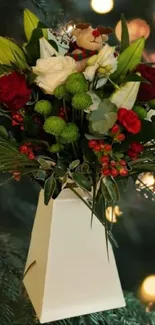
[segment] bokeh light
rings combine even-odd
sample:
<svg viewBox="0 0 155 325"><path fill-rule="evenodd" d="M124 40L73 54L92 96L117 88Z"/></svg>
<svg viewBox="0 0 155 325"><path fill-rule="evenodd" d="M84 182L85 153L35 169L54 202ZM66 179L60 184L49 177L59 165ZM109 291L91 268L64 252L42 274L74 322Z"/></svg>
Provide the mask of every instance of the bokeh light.
<svg viewBox="0 0 155 325"><path fill-rule="evenodd" d="M139 19L141 18L138 18L131 20L128 22L127 23L129 32L130 42L131 42L143 36L144 36L146 40L149 37L150 33L150 27L145 20ZM119 41L121 40L121 34L122 30L121 25L121 21L119 21L116 26L115 28L115 32L116 36Z"/></svg>
<svg viewBox="0 0 155 325"><path fill-rule="evenodd" d="M100 14L106 13L110 12L113 8L114 4L113 0L91 0L91 6L94 11Z"/></svg>
<svg viewBox="0 0 155 325"><path fill-rule="evenodd" d="M151 275L147 277L143 282L140 289L140 297L143 301L148 303L151 302L155 302L155 275Z"/></svg>
<svg viewBox="0 0 155 325"><path fill-rule="evenodd" d="M116 223L117 221L117 217L121 216L122 215L122 211L121 213L119 206L114 206L116 207L109 206L106 210L106 214L105 212L106 218L107 220L112 223Z"/></svg>
<svg viewBox="0 0 155 325"><path fill-rule="evenodd" d="M136 186L137 185L139 189L144 189L146 187L153 191L154 191L155 183L155 178L153 173L151 173L147 172L149 173L144 173L140 174L136 182Z"/></svg>

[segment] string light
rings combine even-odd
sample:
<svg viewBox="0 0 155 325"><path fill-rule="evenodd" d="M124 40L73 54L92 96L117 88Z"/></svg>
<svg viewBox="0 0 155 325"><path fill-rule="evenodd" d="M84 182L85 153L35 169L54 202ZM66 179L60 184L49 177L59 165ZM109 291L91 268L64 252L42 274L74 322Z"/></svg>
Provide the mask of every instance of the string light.
<svg viewBox="0 0 155 325"><path fill-rule="evenodd" d="M151 275L147 277L143 282L140 289L140 295L141 299L145 302L155 302L155 275Z"/></svg>
<svg viewBox="0 0 155 325"><path fill-rule="evenodd" d="M113 0L91 0L91 6L94 11L100 14L104 14L110 12L113 8L114 4Z"/></svg>
<svg viewBox="0 0 155 325"><path fill-rule="evenodd" d="M114 223L118 222L117 221L117 217L121 216L122 215L122 211L121 213L119 206L115 206L115 207L110 206L106 209L105 216L106 214L106 218L109 222Z"/></svg>

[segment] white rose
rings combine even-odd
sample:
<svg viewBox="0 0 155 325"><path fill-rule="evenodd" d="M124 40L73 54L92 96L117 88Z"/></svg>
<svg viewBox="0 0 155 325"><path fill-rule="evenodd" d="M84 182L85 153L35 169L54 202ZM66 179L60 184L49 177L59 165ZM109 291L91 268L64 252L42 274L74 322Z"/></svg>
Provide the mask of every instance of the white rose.
<svg viewBox="0 0 155 325"><path fill-rule="evenodd" d="M56 57L51 57L37 60L36 66L32 68L34 74L38 76L35 81L38 86L47 94L53 94L56 87L64 83L68 76L74 72L76 72L76 64L75 60L70 57L67 57L60 56Z"/></svg>

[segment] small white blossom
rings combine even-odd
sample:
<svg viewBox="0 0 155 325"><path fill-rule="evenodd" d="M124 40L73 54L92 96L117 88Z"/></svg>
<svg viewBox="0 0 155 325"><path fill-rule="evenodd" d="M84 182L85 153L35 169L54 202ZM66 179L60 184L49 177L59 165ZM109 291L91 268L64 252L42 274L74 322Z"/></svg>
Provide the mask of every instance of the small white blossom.
<svg viewBox="0 0 155 325"><path fill-rule="evenodd" d="M108 78L117 68L117 59L114 55L115 49L114 47L110 47L107 43L101 50L98 54L89 59L87 63L87 66L84 72L85 78L90 82L92 82L94 79L97 72L99 79L100 80L98 80L96 88L98 88L102 86L107 82Z"/></svg>

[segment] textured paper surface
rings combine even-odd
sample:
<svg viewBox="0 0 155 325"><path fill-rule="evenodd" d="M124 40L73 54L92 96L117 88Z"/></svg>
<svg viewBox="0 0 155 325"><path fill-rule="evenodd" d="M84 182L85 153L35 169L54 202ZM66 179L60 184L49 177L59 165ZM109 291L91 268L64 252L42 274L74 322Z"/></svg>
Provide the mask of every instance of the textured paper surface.
<svg viewBox="0 0 155 325"><path fill-rule="evenodd" d="M86 314L125 306L125 303L111 246L109 245L110 262L108 261L105 238L105 229L98 220L94 217L92 230L90 227L90 210L69 190L64 190L56 201L51 201L49 206L45 207L43 203L43 193L41 192L30 248L26 269L36 260L36 263L27 273L24 279L24 283L33 305L40 320L43 323Z"/></svg>

